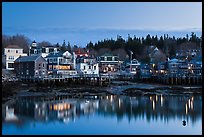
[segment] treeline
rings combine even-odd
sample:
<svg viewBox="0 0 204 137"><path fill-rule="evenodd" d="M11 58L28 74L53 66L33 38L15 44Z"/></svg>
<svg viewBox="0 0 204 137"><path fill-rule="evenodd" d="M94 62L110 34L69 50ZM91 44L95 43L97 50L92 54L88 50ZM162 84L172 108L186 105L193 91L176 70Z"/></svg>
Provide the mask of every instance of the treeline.
<svg viewBox="0 0 204 137"><path fill-rule="evenodd" d="M110 39L106 39L99 41L96 43L89 42L86 47L88 49L92 49L98 51L103 48L110 49L111 51L115 51L117 49L123 49L129 54L131 50L133 53L133 58L137 58L144 59L147 57L146 55L148 47L149 47L152 45L157 46L157 48L161 50L166 56L170 57L174 57L177 49L179 49L183 48L187 49L191 47L199 48L201 41L202 36L200 37L196 36L196 35L193 31L190 36L187 33L186 37L181 38L169 37L168 34L164 34L163 36L158 37L157 35L155 36L150 36L150 34L149 34L144 38L143 36L142 38L134 36L133 38L128 35L128 39L126 40L122 38L122 37L118 35L116 40ZM186 48L185 46L186 44Z"/></svg>
<svg viewBox="0 0 204 137"><path fill-rule="evenodd" d="M76 49L80 48L82 52L84 51L88 51L92 54L96 56L99 56L105 53L111 52L112 53L119 56L120 59L123 60L130 57L130 51L134 52L133 53L132 58L135 58L145 62L149 60L148 57L148 53L147 51L151 45L157 46L157 48L161 50L166 56L171 57L169 58L174 57L177 49L181 49L198 48L201 46L201 42L202 36L200 37L196 36L196 35L193 31L189 37L188 33L185 37L181 38L169 37L168 34L163 34L165 35L158 37L157 35L152 37L149 33L146 37L139 38L141 37L132 36L131 38L129 34L127 39L125 39L118 35L116 40L112 39L107 39L101 40L95 43L90 42L85 46L87 47L79 47L76 45L70 45L69 41L66 44L65 39L61 45L59 43L53 44L47 41L37 42L38 46L59 46L62 51L66 51L67 50L71 52L76 51ZM18 35L12 36L2 35L2 49L3 49L9 45L17 45L23 49L25 53L29 53L29 46L31 45L32 41L27 37L26 36L17 34Z"/></svg>

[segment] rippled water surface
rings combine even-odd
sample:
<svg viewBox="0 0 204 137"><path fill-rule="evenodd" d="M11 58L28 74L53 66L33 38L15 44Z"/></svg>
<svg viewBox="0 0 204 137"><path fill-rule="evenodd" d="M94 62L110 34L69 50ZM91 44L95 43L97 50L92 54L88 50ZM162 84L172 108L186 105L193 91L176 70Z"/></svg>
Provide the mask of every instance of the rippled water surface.
<svg viewBox="0 0 204 137"><path fill-rule="evenodd" d="M57 96L53 99L49 99L41 97L21 97L7 105L2 105L2 134L103 134L169 134L183 134L187 135L192 134L202 134L202 95L174 95L151 94L147 95L140 95L133 97L111 95L105 96L88 96L82 99L76 98L70 98L66 96Z"/></svg>

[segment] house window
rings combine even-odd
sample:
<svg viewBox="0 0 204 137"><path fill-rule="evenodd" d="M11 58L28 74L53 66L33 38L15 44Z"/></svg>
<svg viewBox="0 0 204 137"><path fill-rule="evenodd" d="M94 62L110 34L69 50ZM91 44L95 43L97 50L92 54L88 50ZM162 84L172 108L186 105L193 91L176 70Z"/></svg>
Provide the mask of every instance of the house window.
<svg viewBox="0 0 204 137"><path fill-rule="evenodd" d="M8 63L8 68L14 68L14 63Z"/></svg>
<svg viewBox="0 0 204 137"><path fill-rule="evenodd" d="M18 53L18 50L16 50L16 53Z"/></svg>
<svg viewBox="0 0 204 137"><path fill-rule="evenodd" d="M91 69L91 66L89 66L89 69Z"/></svg>
<svg viewBox="0 0 204 137"><path fill-rule="evenodd" d="M29 70L27 68L26 73L28 76L29 74Z"/></svg>
<svg viewBox="0 0 204 137"><path fill-rule="evenodd" d="M85 65L84 67L84 71L86 69Z"/></svg>
<svg viewBox="0 0 204 137"><path fill-rule="evenodd" d="M41 66L41 65L40 63L39 66L39 70Z"/></svg>
<svg viewBox="0 0 204 137"><path fill-rule="evenodd" d="M49 65L49 70L52 70L52 65Z"/></svg>
<svg viewBox="0 0 204 137"><path fill-rule="evenodd" d="M10 52L10 50L7 51Z"/></svg>
<svg viewBox="0 0 204 137"><path fill-rule="evenodd" d="M112 57L107 57L107 61L112 61Z"/></svg>
<svg viewBox="0 0 204 137"><path fill-rule="evenodd" d="M42 65L43 69L45 66L43 62Z"/></svg>
<svg viewBox="0 0 204 137"><path fill-rule="evenodd" d="M49 59L49 63L52 63L52 59Z"/></svg>
<svg viewBox="0 0 204 137"><path fill-rule="evenodd" d="M96 70L96 66L94 66L94 70Z"/></svg>
<svg viewBox="0 0 204 137"><path fill-rule="evenodd" d="M104 61L104 57L101 57L101 60Z"/></svg>
<svg viewBox="0 0 204 137"><path fill-rule="evenodd" d="M35 73L35 75L38 75L38 70L36 70Z"/></svg>
<svg viewBox="0 0 204 137"><path fill-rule="evenodd" d="M56 63L57 62L57 58L54 58L54 62Z"/></svg>

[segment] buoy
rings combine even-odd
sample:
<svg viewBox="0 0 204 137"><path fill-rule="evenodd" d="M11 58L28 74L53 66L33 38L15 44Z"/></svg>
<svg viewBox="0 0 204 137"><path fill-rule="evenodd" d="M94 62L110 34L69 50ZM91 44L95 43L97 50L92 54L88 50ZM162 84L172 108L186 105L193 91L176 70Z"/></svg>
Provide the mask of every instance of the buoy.
<svg viewBox="0 0 204 137"><path fill-rule="evenodd" d="M183 122L183 126L186 126L186 121L185 120L181 121Z"/></svg>

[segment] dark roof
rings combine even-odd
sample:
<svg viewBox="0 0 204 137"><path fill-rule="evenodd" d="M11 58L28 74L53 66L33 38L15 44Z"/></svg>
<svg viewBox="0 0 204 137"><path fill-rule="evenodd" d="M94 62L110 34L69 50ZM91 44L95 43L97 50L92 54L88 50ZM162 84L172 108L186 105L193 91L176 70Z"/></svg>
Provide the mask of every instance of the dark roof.
<svg viewBox="0 0 204 137"><path fill-rule="evenodd" d="M38 56L40 55L36 56L21 56L14 61L15 62L29 62L34 61L41 56Z"/></svg>
<svg viewBox="0 0 204 137"><path fill-rule="evenodd" d="M5 48L14 48L18 49L22 49L24 48L20 48L18 45L9 45Z"/></svg>
<svg viewBox="0 0 204 137"><path fill-rule="evenodd" d="M64 52L60 51L56 53L51 53L46 56L46 58L49 57L62 57Z"/></svg>
<svg viewBox="0 0 204 137"><path fill-rule="evenodd" d="M94 57L87 56L89 57L85 56L80 56L82 57L77 57L77 59L97 59Z"/></svg>
<svg viewBox="0 0 204 137"><path fill-rule="evenodd" d="M105 53L101 56L116 56L111 53Z"/></svg>

